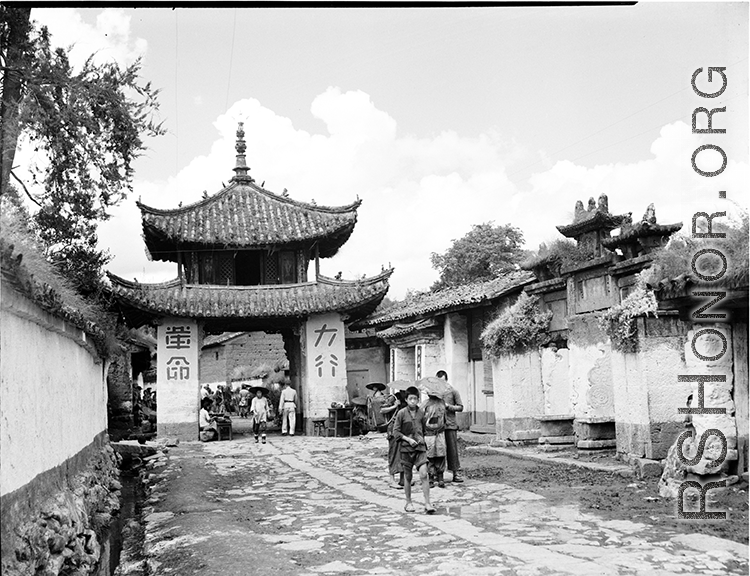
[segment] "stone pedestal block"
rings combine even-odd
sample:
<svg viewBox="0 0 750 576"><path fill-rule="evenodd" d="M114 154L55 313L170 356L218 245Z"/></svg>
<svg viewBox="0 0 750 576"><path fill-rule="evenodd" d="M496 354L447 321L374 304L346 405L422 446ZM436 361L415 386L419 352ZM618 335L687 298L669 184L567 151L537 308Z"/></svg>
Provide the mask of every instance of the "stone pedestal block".
<svg viewBox="0 0 750 576"><path fill-rule="evenodd" d="M591 417L589 418L576 419L575 423L576 439L577 439L576 446L580 449L602 449L616 447L616 436L615 423L613 419L605 417Z"/></svg>
<svg viewBox="0 0 750 576"><path fill-rule="evenodd" d="M559 415L546 415L538 417L541 427L541 435L539 439L539 444L545 445L549 444L558 445L573 445L575 441L574 426L573 428L574 415L570 414L563 414Z"/></svg>
<svg viewBox="0 0 750 576"><path fill-rule="evenodd" d="M616 435L615 430L615 423L613 419L604 417L605 418L580 418L575 420L575 425L576 435L579 440L604 440L615 439Z"/></svg>

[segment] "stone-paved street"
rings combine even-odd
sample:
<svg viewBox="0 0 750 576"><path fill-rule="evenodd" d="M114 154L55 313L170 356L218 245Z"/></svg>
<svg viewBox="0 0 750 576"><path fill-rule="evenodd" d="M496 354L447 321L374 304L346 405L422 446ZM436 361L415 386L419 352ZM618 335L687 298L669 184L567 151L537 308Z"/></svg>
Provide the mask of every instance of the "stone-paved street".
<svg viewBox="0 0 750 576"><path fill-rule="evenodd" d="M389 486L383 454L386 441L383 435L371 434L362 439L270 436L268 445L255 444L251 437L235 437L234 441L183 444L170 450L167 458L155 458L156 465L150 479L154 484L146 514L146 551L152 574L367 574L524 575L573 574L577 576L617 574L747 574L747 546L704 535L679 535L627 520L605 520L572 506L551 506L543 497L516 487L476 479L431 490L438 513L432 517L424 514L420 486L414 486L415 514L404 513L403 493ZM123 574L136 571L136 563L125 561L119 572Z"/></svg>

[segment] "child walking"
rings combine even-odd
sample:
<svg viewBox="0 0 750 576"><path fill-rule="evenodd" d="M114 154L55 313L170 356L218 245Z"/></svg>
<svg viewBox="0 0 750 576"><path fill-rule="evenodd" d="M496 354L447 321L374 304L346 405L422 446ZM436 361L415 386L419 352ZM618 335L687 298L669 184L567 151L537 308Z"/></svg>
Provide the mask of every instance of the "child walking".
<svg viewBox="0 0 750 576"><path fill-rule="evenodd" d="M393 480L392 487L399 489L404 487L404 477L401 464L400 451L400 441L395 438L393 434L393 430L395 425L395 420L399 410L407 406L403 397L406 391L397 390L392 395L388 396L381 410L381 414L387 417L388 421L387 428L388 452L388 460L389 474Z"/></svg>
<svg viewBox="0 0 750 576"><path fill-rule="evenodd" d="M250 414L253 424L253 431L256 444L259 440L259 433L262 433L262 443L266 444L266 425L270 410L270 406L267 397L269 390L262 387L253 387L249 390L256 395L252 400L250 408Z"/></svg>
<svg viewBox="0 0 750 576"><path fill-rule="evenodd" d="M406 501L405 512L415 512L411 497L412 467L416 468L420 476L425 503L425 512L430 515L436 512L430 501L430 490L427 466L427 449L424 438L425 428L425 416L423 411L418 405L420 393L416 387L411 387L406 390L407 407L400 410L396 416L393 432L394 436L401 444L400 449L402 469L404 476L404 489Z"/></svg>

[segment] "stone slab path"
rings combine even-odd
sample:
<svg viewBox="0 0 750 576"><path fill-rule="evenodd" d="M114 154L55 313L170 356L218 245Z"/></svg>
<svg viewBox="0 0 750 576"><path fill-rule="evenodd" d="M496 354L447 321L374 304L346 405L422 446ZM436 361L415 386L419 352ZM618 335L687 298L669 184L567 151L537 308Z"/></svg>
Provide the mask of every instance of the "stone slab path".
<svg viewBox="0 0 750 576"><path fill-rule="evenodd" d="M425 514L419 485L413 491L417 514L405 513L402 491L390 488L382 454L386 444L384 435L372 434L363 438L269 437L269 444L255 444L251 437L225 442L184 444L172 449L151 477L155 484L147 514L145 540L151 574L186 573L187 557L195 558L189 569L192 574L384 575L417 574L462 576L485 575L551 575L602 576L609 575L748 574L748 546L706 535L680 535L626 520L606 520L572 506L552 506L542 496L505 484L471 480L430 491L438 513L432 517ZM184 477L198 460L207 479L201 481L204 491L192 504L170 505L178 496L177 489L188 490ZM121 568L120 574L135 573L135 566Z"/></svg>

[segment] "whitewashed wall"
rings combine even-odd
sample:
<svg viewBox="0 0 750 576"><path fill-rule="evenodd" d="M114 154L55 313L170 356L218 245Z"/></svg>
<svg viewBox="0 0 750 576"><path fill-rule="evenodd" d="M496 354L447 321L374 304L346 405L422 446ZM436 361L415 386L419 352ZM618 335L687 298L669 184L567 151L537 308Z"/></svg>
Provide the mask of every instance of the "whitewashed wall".
<svg viewBox="0 0 750 576"><path fill-rule="evenodd" d="M444 346L445 364L443 368L447 371L450 383L459 394L464 404L464 413L457 413L457 421L460 428L468 428L472 422L471 409L471 389L470 385L468 328L465 316L460 314L447 314L444 329Z"/></svg>
<svg viewBox="0 0 750 576"><path fill-rule="evenodd" d="M106 365L85 344L85 334L70 324L45 312L25 297L3 282L0 318L0 431L0 495L6 495L30 482L36 476L61 464L91 444L107 427Z"/></svg>
<svg viewBox="0 0 750 576"><path fill-rule="evenodd" d="M520 354L504 354L492 361L492 367L496 421L496 432L498 439L527 440L539 437L541 432L538 417L544 413L544 395L541 374L541 358L538 350Z"/></svg>
<svg viewBox="0 0 750 576"><path fill-rule="evenodd" d="M572 413L570 384L568 376L569 370L569 350L563 349L542 348L540 352L541 356L541 375L544 394L544 415L566 415Z"/></svg>

